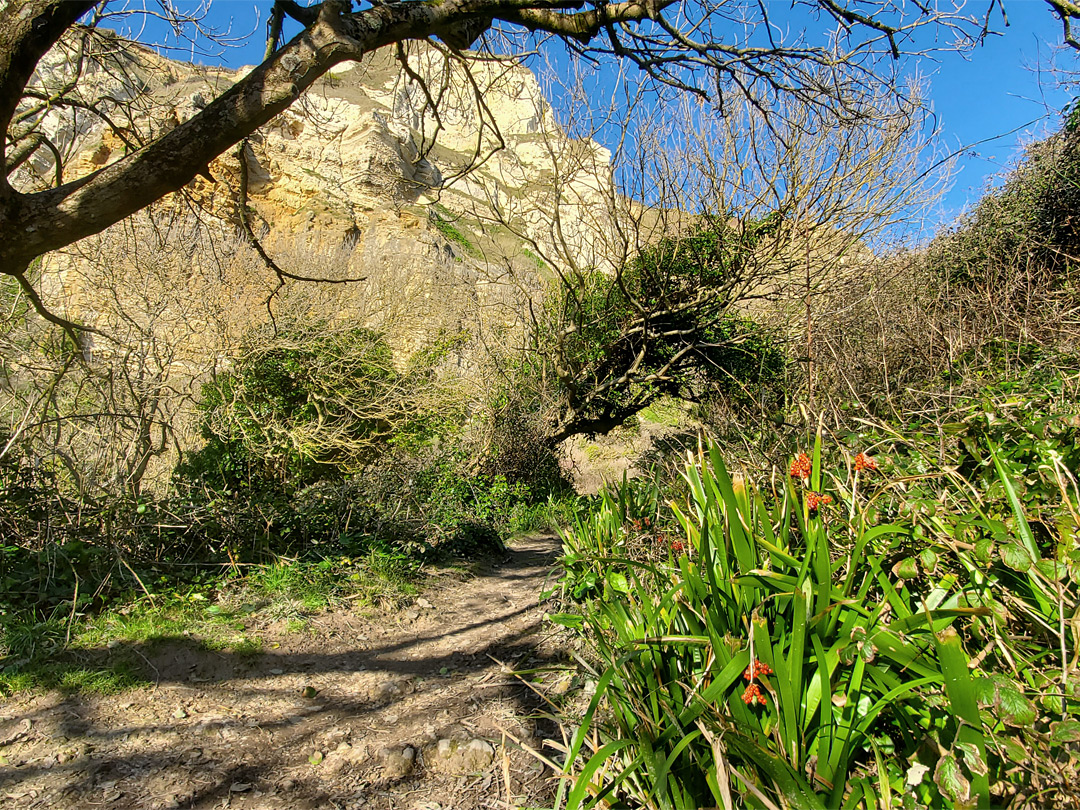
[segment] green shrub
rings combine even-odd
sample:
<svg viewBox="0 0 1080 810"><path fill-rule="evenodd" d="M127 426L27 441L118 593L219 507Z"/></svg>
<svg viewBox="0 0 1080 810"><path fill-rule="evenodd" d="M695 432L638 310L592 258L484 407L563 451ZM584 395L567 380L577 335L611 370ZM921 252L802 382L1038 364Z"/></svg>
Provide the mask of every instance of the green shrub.
<svg viewBox="0 0 1080 810"><path fill-rule="evenodd" d="M715 395L772 412L783 402L783 378L788 362L777 337L756 321L735 311L737 300L734 290L747 279L745 267L759 241L774 230L779 221L773 217L740 229L729 226L721 217L706 217L695 230L677 237L666 237L645 248L614 275L599 271L583 272L571 282L563 282L549 295L534 339L538 365L533 375L558 382L558 405L554 438L607 432L664 396L693 401Z"/></svg>
<svg viewBox="0 0 1080 810"><path fill-rule="evenodd" d="M1080 222L1075 214L1080 208L1080 130L1068 128L1030 146L1021 162L1009 175L1001 188L987 192L972 212L961 220L955 228L935 238L927 252L928 261L948 280L964 285L988 285L1002 296L999 305L1045 289L1059 289L1069 284L1075 272L1080 251Z"/></svg>
<svg viewBox="0 0 1080 810"><path fill-rule="evenodd" d="M321 479L340 477L342 470L355 469L372 458L379 444L388 439L396 423L406 421L407 401L400 389L403 382L393 366L392 352L380 335L363 328L335 329L325 322L293 327L273 337L262 332L253 336L232 367L204 386L200 406L205 447L189 457L179 471L180 476L200 480L215 489L266 488L294 491Z"/></svg>

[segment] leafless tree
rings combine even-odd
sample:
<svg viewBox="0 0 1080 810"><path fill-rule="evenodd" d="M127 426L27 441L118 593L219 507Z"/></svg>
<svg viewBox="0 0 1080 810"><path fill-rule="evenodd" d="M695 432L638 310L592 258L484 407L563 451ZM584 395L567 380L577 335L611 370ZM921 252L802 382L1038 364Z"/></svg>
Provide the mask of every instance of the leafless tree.
<svg viewBox="0 0 1080 810"><path fill-rule="evenodd" d="M12 317L0 337L0 354L7 372L6 384L0 390L0 406L6 435L59 465L64 493L91 501L106 496L138 497L151 486L160 489L181 452L192 445L194 407L202 384L243 333L257 322L274 280L225 227L208 234L206 226L174 212L167 216L139 215L79 243L63 273L44 272L39 279L52 298L90 313L101 331L85 341L81 352L73 352L56 330L31 316ZM10 314L26 313L25 294L17 288L10 291Z"/></svg>
<svg viewBox="0 0 1080 810"><path fill-rule="evenodd" d="M320 77L342 61L359 60L379 48L427 40L462 60L464 50L480 43L483 50L521 57L550 41L590 59L621 61L641 71L658 88L676 88L721 104L734 97L773 98L789 96L810 107L850 116L842 89L851 82L889 84L893 73L881 61L920 48L915 32L925 26L938 26L938 38L970 45L988 30L991 12L1000 0L991 0L984 19L951 6L943 11L918 2L818 0L786 10L754 0L622 0L415 0L381 3L353 12L351 0L329 0L309 6L278 0L272 5L265 61L240 78L223 82L220 92L179 117L163 120L143 105L152 95L154 76L140 74L131 44L98 29L112 15L133 10L91 0L5 0L0 3L0 129L4 134L0 163L0 271L16 279L41 315L69 328L73 326L48 310L26 272L35 258L102 230L191 182L213 160L294 103ZM101 120L116 140L124 156L103 166L73 166L67 143L43 124L56 112ZM48 187L28 187L15 179L18 168L33 157L53 166ZM157 11L179 30L207 35L197 15L185 14L166 0ZM109 94L104 77L127 71L132 95L121 98ZM1051 6L1066 24L1077 16L1073 5L1051 0ZM301 31L285 44L279 42L286 18L299 25ZM440 96L428 92L426 103L437 111Z"/></svg>

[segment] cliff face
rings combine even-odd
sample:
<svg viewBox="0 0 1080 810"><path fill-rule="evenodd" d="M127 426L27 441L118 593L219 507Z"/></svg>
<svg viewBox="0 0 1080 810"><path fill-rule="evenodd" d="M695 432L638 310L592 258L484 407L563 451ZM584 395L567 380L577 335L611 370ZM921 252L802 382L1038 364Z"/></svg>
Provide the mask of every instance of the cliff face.
<svg viewBox="0 0 1080 810"><path fill-rule="evenodd" d="M80 447L88 481L144 463L147 451L153 458L146 479L165 485L178 453L201 445L196 410L202 383L251 344L293 318L337 328L360 325L383 332L401 364L438 335L454 336L446 362L447 377L481 389L493 347L519 339L528 308L522 304L566 256L581 266L601 266L612 200L609 154L592 141L574 141L561 131L534 75L525 68L494 61L452 61L429 46L413 44L405 68L388 53L374 53L361 63L341 66L245 143L218 158L183 192L46 260L35 281L52 309L100 330L85 339L89 363L64 379L64 397L86 397L84 380L90 380L110 413L131 411L135 419L67 425L59 442ZM233 83L240 72L204 68L173 61L107 34L94 34L89 44L63 43L46 60L36 80L46 89L62 87L76 75L83 103L99 100L112 125L75 107L54 107L41 114L41 127L60 154L65 182L99 169L190 117ZM23 413L20 395L46 389L60 372L39 366L37 350L11 348L18 385L0 393L0 407ZM239 234L242 209L273 260L290 273L355 282L337 285L291 283L284 289ZM53 183L57 168L50 153L42 148L12 178L25 191ZM238 194L243 166L249 179L246 202ZM147 424L163 444L146 450Z"/></svg>
<svg viewBox="0 0 1080 810"><path fill-rule="evenodd" d="M505 262L526 248L550 262L555 254L569 250L593 266L603 261L594 246L612 199L609 153L592 141L572 141L559 127L534 75L527 68L495 60L452 60L428 45L411 44L406 68L386 49L335 69L280 116L249 139L242 151L249 175L248 209L259 226L273 234L335 233L350 241L367 261L409 255L419 269L429 261ZM99 59L82 61L80 84L87 98L109 94L116 133L94 117L61 110L48 113L45 128L64 153L66 179L93 171L123 156L127 141L150 140L194 114L243 73L175 62L107 34L94 40ZM217 159L186 191L202 208L237 225L240 150ZM58 46L39 73L46 83L60 84L76 70L74 45ZM55 169L48 153L41 149L17 179L25 187L39 186Z"/></svg>

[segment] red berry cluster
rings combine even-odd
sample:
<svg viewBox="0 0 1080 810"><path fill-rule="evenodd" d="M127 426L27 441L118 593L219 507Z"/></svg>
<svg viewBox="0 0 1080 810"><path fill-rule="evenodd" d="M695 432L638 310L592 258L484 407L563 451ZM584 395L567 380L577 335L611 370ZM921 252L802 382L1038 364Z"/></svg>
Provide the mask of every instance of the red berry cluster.
<svg viewBox="0 0 1080 810"><path fill-rule="evenodd" d="M682 554L686 549L686 545L680 540L675 540L671 542L671 550L676 554Z"/></svg>
<svg viewBox="0 0 1080 810"><path fill-rule="evenodd" d="M807 487L812 473L812 463L807 453L801 453L792 463L789 471L792 478L800 480ZM832 497L808 490L806 496L809 513L816 513L820 506L832 504Z"/></svg>
<svg viewBox="0 0 1080 810"><path fill-rule="evenodd" d="M865 470L876 471L877 469L877 464L875 460L863 452L859 452L855 458L855 468L856 472Z"/></svg>
<svg viewBox="0 0 1080 810"><path fill-rule="evenodd" d="M754 659L743 673L743 677L750 682L748 686L741 696L742 701L749 706L756 704L765 705L766 699L759 684L754 681L758 678L773 674L772 668L764 662Z"/></svg>
<svg viewBox="0 0 1080 810"><path fill-rule="evenodd" d="M748 706L752 706L755 702L763 705L766 703L766 699L758 684L752 682L742 694L741 698Z"/></svg>
<svg viewBox="0 0 1080 810"><path fill-rule="evenodd" d="M831 504L833 500L830 495L824 495L812 491L808 491L806 496L807 506L808 510L812 513L816 512L822 506Z"/></svg>
<svg viewBox="0 0 1080 810"><path fill-rule="evenodd" d="M763 661L757 660L747 667L743 674L744 679L748 681L752 681L757 677L765 676L773 674L773 671L769 665Z"/></svg>
<svg viewBox="0 0 1080 810"><path fill-rule="evenodd" d="M801 480L805 480L810 478L812 471L812 466L811 461L806 453L801 453L793 462L790 469L790 477Z"/></svg>

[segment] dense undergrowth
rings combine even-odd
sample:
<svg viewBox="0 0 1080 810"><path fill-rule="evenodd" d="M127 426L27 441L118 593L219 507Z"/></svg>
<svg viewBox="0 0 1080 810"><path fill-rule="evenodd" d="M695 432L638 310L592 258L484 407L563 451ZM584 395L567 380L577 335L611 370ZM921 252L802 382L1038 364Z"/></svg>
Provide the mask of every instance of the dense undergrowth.
<svg viewBox="0 0 1080 810"><path fill-rule="evenodd" d="M793 461L786 475L762 481L729 472L719 449L711 444L686 462L681 493L663 492L650 483L627 482L605 493L598 509L565 532L564 608L553 620L577 632L597 689L569 746L566 769L576 777L566 806L720 807L1074 806L1080 765L1080 681L1074 620L1080 601L1080 553L1077 546L1077 424L1069 414L1048 414L1034 421L1002 401L998 410L972 413L952 456L940 458L917 436L880 438L877 455L817 441Z"/></svg>
<svg viewBox="0 0 1080 810"><path fill-rule="evenodd" d="M131 486L131 480L74 476L59 459L91 467L93 449L64 437L67 448L51 456L29 441L6 442L0 470L0 690L52 687L110 690L132 684L145 669L132 647L183 635L240 652L257 652L254 641L235 627L253 610L263 619L283 616L299 630L316 611L343 604L392 606L414 592L429 564L498 554L513 533L548 528L570 493L550 450L537 454L526 421L495 418L486 435L431 392L439 387L433 371L453 341L437 341L404 369L396 368L384 340L366 329L335 331L311 324L270 340L261 332L238 360L204 384L199 409L204 445L177 464L168 487ZM93 489L77 484L94 479Z"/></svg>
<svg viewBox="0 0 1080 810"><path fill-rule="evenodd" d="M596 689L559 713L567 732L559 807L723 808L1078 807L1080 785L1080 413L1074 207L1078 131L1073 127L1034 147L1010 181L926 250L876 260L822 292L811 370L791 382L784 413L754 418L715 405L701 409L711 436L679 463L660 464L648 480L623 481L565 530L561 606L549 617L577 637L581 671Z"/></svg>
<svg viewBox="0 0 1080 810"><path fill-rule="evenodd" d="M145 650L177 637L242 655L261 651L251 621L279 621L301 633L314 612L344 604L391 605L412 595L430 561L496 553L513 533L563 524L564 553L553 621L574 635L589 698L558 716L568 730L558 807L724 808L1075 807L1080 805L1080 331L1074 218L1079 136L1074 126L1034 149L1015 177L926 249L883 258L865 257L798 299L803 324L778 305L780 327L728 316L706 327L676 284L679 321L659 321L659 343L645 341L631 298L654 299L643 264L622 288L595 272L572 309L581 324L550 331L562 342L550 375L534 354L499 359L501 382L476 395L455 389L461 378L446 372L470 336L440 333L407 358L395 357L383 333L300 317L251 331L228 362L205 371L195 399L202 444L177 456L164 486L151 486L150 463L167 457L170 413L160 408L174 358L140 357L127 366L86 363L58 334L10 329L0 358L8 391L27 395L7 416L21 431L0 441L0 692L45 687L113 692L141 682ZM554 378L573 396L608 392L580 422L598 431L663 405L662 394L689 397L697 423L687 432L681 406L651 458L650 475L609 487L588 504L573 498L551 442ZM732 259L706 239L667 280L694 279L694 295L722 287ZM709 367L687 363L666 386L651 377L689 349L692 332ZM454 225L440 217L438 231L462 244ZM13 298L8 308L30 323L28 308ZM627 367L649 372L626 389ZM589 370L580 386L563 365Z"/></svg>

